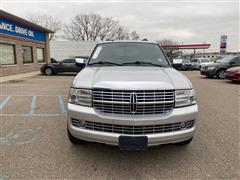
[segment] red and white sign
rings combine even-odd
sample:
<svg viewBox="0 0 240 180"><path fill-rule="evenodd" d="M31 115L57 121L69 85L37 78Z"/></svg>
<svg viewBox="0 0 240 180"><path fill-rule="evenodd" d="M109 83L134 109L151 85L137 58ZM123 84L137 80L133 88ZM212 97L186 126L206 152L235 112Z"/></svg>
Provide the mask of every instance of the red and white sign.
<svg viewBox="0 0 240 180"><path fill-rule="evenodd" d="M220 54L223 55L226 53L227 41L227 35L222 35L220 39Z"/></svg>

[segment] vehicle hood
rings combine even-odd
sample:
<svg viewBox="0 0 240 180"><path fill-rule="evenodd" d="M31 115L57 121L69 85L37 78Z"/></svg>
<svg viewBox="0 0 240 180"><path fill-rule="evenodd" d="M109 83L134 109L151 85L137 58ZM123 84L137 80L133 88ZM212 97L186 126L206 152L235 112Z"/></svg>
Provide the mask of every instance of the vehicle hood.
<svg viewBox="0 0 240 180"><path fill-rule="evenodd" d="M84 88L105 88L110 89L133 90L153 90L174 89L188 89L192 88L192 84L184 75L172 68L160 67L126 66L122 67L116 66L107 66L103 67L86 67L78 74L73 82L73 87Z"/></svg>
<svg viewBox="0 0 240 180"><path fill-rule="evenodd" d="M202 62L201 65L206 65L215 64L213 62Z"/></svg>
<svg viewBox="0 0 240 180"><path fill-rule="evenodd" d="M48 63L42 65L45 66L58 65L60 63L58 62L56 63Z"/></svg>
<svg viewBox="0 0 240 180"><path fill-rule="evenodd" d="M236 66L238 67L234 67L227 69L227 71L232 72L240 71L240 66Z"/></svg>
<svg viewBox="0 0 240 180"><path fill-rule="evenodd" d="M208 67L216 67L225 66L225 64L219 63L212 63L210 64L205 65Z"/></svg>

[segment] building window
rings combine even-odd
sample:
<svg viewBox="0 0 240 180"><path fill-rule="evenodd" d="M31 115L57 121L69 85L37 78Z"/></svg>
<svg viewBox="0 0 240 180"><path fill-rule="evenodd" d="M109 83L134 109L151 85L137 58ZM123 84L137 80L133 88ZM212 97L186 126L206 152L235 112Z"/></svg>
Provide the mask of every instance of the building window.
<svg viewBox="0 0 240 180"><path fill-rule="evenodd" d="M22 53L23 63L25 64L29 63L33 63L33 62L32 47L24 46L22 46Z"/></svg>
<svg viewBox="0 0 240 180"><path fill-rule="evenodd" d="M0 44L0 61L1 59L0 64L3 65L7 65L16 64L15 57L15 47L14 45L4 44Z"/></svg>
<svg viewBox="0 0 240 180"><path fill-rule="evenodd" d="M37 59L38 63L45 62L44 57L44 49L42 48L37 48Z"/></svg>

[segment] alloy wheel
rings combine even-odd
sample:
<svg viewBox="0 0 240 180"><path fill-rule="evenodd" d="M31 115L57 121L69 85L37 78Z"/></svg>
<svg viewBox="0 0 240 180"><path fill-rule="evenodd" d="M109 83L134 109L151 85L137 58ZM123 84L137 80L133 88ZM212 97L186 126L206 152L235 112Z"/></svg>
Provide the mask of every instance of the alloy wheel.
<svg viewBox="0 0 240 180"><path fill-rule="evenodd" d="M53 73L52 69L50 68L46 68L45 70L45 74L48 75L52 75Z"/></svg>
<svg viewBox="0 0 240 180"><path fill-rule="evenodd" d="M219 70L218 73L218 75L217 75L219 79L224 79L225 77L225 70Z"/></svg>

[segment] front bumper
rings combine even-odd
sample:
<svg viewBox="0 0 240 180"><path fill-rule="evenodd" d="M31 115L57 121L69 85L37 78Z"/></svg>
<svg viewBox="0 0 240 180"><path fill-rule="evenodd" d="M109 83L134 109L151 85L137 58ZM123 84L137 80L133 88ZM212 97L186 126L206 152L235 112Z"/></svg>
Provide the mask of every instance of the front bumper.
<svg viewBox="0 0 240 180"><path fill-rule="evenodd" d="M131 115L111 115L113 114L108 115L100 113L96 111L91 107L86 107L72 104L68 103L68 129L71 134L76 138L88 141L101 143L113 145L118 145L118 140L121 134L115 133L105 132L99 131L95 131L73 126L71 120L74 119L79 119L83 121L89 121L93 122L113 124L120 125L136 126L141 125L148 125L167 124L172 123L183 122L191 120L195 120L198 109L198 105L189 106L181 108L176 108L170 113L166 115L142 115L144 116L138 115L135 116ZM148 146L153 146L163 144L174 143L184 141L189 139L193 137L195 130L195 124L192 128L173 132L169 132L143 135L148 137ZM124 135L127 136L136 136L134 135Z"/></svg>
<svg viewBox="0 0 240 180"><path fill-rule="evenodd" d="M193 70L194 69L192 65L183 65L182 68L184 70Z"/></svg>
<svg viewBox="0 0 240 180"><path fill-rule="evenodd" d="M210 77L215 76L215 70L201 69L200 72L201 75L208 76Z"/></svg>

